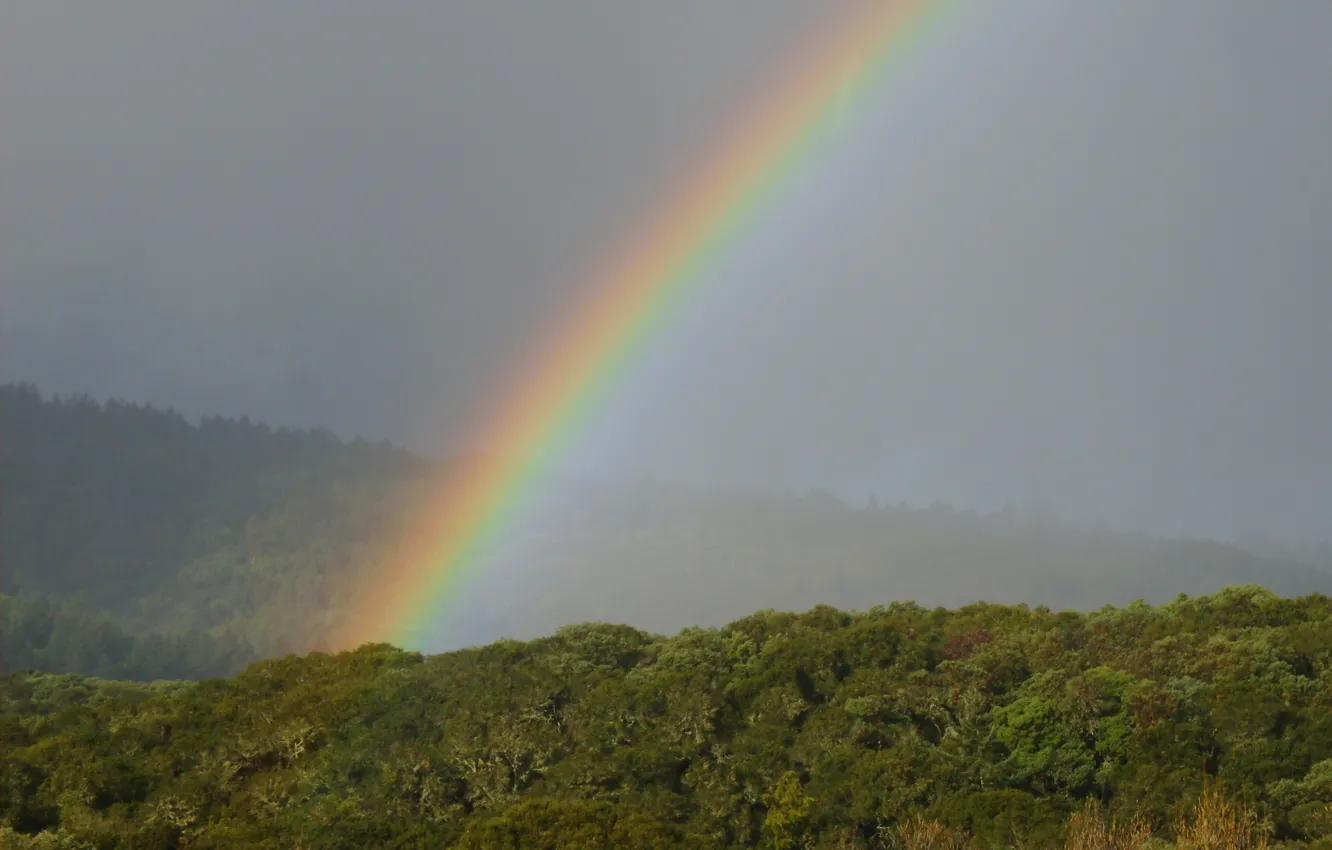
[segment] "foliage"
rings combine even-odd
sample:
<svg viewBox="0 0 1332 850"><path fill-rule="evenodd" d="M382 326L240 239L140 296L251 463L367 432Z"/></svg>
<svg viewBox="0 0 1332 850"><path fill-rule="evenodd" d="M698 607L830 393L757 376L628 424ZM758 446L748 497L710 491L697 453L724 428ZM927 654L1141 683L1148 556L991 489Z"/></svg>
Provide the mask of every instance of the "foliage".
<svg viewBox="0 0 1332 850"><path fill-rule="evenodd" d="M1327 840L1332 793L1332 599L1319 595L1286 599L1252 585L1156 606L1138 604L1084 614L982 604L946 611L903 602L854 614L822 606L801 614L763 611L716 629L692 628L664 638L623 626L581 624L529 642L510 641L428 657L382 645L261 661L228 680L138 684L29 672L0 677L0 817L6 846L29 847L626 847L957 848L1070 846L1082 850L1120 850L1169 841L1181 847L1317 846Z"/></svg>

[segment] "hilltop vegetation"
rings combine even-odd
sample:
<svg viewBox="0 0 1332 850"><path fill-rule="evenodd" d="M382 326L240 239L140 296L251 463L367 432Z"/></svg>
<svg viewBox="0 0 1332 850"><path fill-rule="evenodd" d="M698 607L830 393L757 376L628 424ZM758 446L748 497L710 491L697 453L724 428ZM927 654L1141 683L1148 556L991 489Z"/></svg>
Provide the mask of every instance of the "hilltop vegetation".
<svg viewBox="0 0 1332 850"><path fill-rule="evenodd" d="M447 466L386 444L341 440L328 432L274 429L244 420L207 418L196 424L173 412L133 404L45 398L31 385L0 386L0 469L5 485L0 531L6 597L0 599L0 662L6 670L27 668L135 679L198 677L234 673L251 660L335 645L338 624L387 561L413 546ZM611 485L561 484L559 500L519 526L488 572L505 592L481 595L467 606L475 621L449 636L454 645L545 634L568 622L613 621L668 634L690 624L719 625L760 608L802 610L821 603L849 609L911 598L925 605L961 606L979 599L1078 609L1212 592L1226 585L1260 583L1285 596L1332 591L1332 571L1212 542L1087 531L1010 514L978 515L946 507L848 506L823 493L792 496L700 491L645 483Z"/></svg>
<svg viewBox="0 0 1332 850"><path fill-rule="evenodd" d="M382 645L257 663L232 680L136 685L18 672L0 680L0 818L6 847L361 847L562 848L677 847L858 848L959 846L964 833L979 846L1057 847L1074 817L1069 847L1091 848L1103 813L1189 847L1259 845L1206 838L1227 819L1215 795L1196 808L1206 782L1252 817L1229 824L1248 838L1332 847L1332 598L1285 599L1249 586L1154 607L1138 604L1084 614L990 605L935 611L904 602L854 615L823 606L801 615L761 612L717 629L691 629L666 639L623 626L583 624L528 643L509 641L428 658ZM1144 846L1142 830L1116 846ZM1101 813L1081 814L1088 801L1098 801Z"/></svg>

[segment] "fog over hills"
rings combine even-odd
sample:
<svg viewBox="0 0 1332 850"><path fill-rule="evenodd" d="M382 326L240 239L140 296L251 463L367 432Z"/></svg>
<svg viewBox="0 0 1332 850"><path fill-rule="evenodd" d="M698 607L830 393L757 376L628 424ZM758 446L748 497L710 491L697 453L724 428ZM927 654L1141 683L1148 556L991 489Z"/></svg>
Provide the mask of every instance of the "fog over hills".
<svg viewBox="0 0 1332 850"><path fill-rule="evenodd" d="M426 459L390 445L341 440L327 431L293 431L235 419L188 420L176 413L135 404L44 398L31 386L0 386L6 431L0 458L5 478L5 510L0 518L0 550L6 566L4 593L12 594L3 637L6 663L138 676L147 670L218 670L251 658L339 645L342 622L356 614L359 599L405 557L429 564L437 549L429 530L456 462ZM426 611L429 622L421 649L434 651L510 637L534 638L576 621L616 622L667 634L694 625L715 626L762 608L806 610L820 604L858 610L903 601L950 607L985 601L1088 610L1145 599L1157 603L1239 584L1261 584L1285 596L1332 591L1332 560L1327 549L1271 550L1260 556L1231 544L1081 528L1012 511L984 514L944 506L849 505L822 491L799 494L695 488L649 481L603 482L556 477L526 511L516 511L498 546L473 562ZM133 635L171 637L171 642L134 645Z"/></svg>
<svg viewBox="0 0 1332 850"><path fill-rule="evenodd" d="M1007 505L1116 529L1224 538L1260 532L1287 543L1314 544L1328 537L1332 488L1331 213L1331 3L1287 2L1278 14L1247 0L1014 1L961 3L754 218L642 353L559 462L609 480L649 474L681 484L793 491L822 487L859 506L867 497L995 511ZM5 276L0 373L54 390L156 402L196 415L224 414L402 442L424 455L465 452L464 432L605 258L712 146L718 135L848 3L783 0L497 4L307 0L188 3L13 0L0 7L0 258Z"/></svg>

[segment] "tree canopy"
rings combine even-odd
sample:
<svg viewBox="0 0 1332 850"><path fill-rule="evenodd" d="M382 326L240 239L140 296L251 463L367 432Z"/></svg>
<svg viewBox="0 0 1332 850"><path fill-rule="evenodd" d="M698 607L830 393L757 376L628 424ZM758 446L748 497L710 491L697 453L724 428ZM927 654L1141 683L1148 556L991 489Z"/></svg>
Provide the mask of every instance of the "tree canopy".
<svg viewBox="0 0 1332 850"><path fill-rule="evenodd" d="M1091 802L1122 824L1137 816L1161 837L1183 835L1175 821L1208 811L1208 792L1238 801L1272 840L1325 847L1332 834L1332 598L1288 598L1248 585L1157 606L1108 607L1087 614L982 604L947 611L902 602L856 614L821 606L801 614L762 611L717 629L690 628L668 638L605 623L571 626L530 642L506 641L430 657L377 644L335 655L292 656L253 664L233 679L134 685L65 675L16 672L0 680L0 815L9 847L456 846L466 848L662 847L873 848L890 846L919 820L990 847L1060 845Z"/></svg>

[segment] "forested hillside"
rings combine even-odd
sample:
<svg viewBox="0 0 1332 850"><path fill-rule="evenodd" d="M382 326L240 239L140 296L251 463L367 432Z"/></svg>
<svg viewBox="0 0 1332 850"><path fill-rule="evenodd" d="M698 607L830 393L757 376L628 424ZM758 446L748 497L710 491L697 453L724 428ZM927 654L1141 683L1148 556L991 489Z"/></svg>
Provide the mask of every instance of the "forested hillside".
<svg viewBox="0 0 1332 850"><path fill-rule="evenodd" d="M1268 840L1309 848L1332 848L1332 600L1322 595L1287 600L1251 586L1154 607L1138 604L1085 614L983 604L952 611L899 603L853 615L823 606L803 614L760 612L718 629L693 629L665 639L622 626L576 625L530 643L510 641L429 657L382 646L261 662L232 680L134 685L45 674L15 673L0 679L0 818L5 848L240 847L666 848L671 847L960 848L965 835L983 847L1145 847L1148 831L1181 847L1259 847ZM1140 824L1114 845L1099 838L1103 816Z"/></svg>
<svg viewBox="0 0 1332 850"><path fill-rule="evenodd" d="M68 594L74 588L92 604L131 614L139 601L175 577L184 565L244 539L247 523L297 505L328 499L331 489L391 481L420 465L420 460L391 446L340 442L331 432L276 430L241 419L205 418L195 425L174 412L112 401L102 405L87 398L45 399L29 384L0 388L0 416L4 437L0 447L4 486L3 534L7 581L27 592Z"/></svg>
<svg viewBox="0 0 1332 850"><path fill-rule="evenodd" d="M177 413L134 404L44 397L30 384L0 387L0 479L4 483L0 535L3 570L0 582L0 661L7 670L28 666L117 677L201 676L229 672L258 657L312 646L313 622L332 608L327 594L352 590L341 582L361 544L379 546L391 529L389 491L403 493L434 470L431 464L391 445L341 441L329 432L274 429L242 419L207 418L193 424Z"/></svg>
<svg viewBox="0 0 1332 850"><path fill-rule="evenodd" d="M0 387L0 475L3 481L0 665L123 678L195 677L234 672L247 661L333 645L339 623L363 589L418 533L449 466L390 446L215 417L194 424L178 414L135 404L45 398L30 385ZM1010 514L978 515L945 507L848 506L823 493L798 496L703 491L640 482L616 484L569 483L513 532L489 571L503 592L479 592L466 605L471 619L449 635L451 646L546 634L569 622L612 621L667 634L692 624L719 625L760 608L801 610L820 604L859 609L900 600L953 607L980 600L1084 609L1214 591L1230 584L1260 583L1285 596L1332 591L1332 572L1287 558L1261 558L1231 545L1082 530Z"/></svg>

